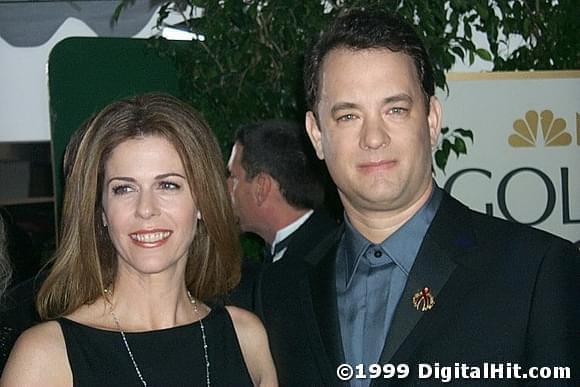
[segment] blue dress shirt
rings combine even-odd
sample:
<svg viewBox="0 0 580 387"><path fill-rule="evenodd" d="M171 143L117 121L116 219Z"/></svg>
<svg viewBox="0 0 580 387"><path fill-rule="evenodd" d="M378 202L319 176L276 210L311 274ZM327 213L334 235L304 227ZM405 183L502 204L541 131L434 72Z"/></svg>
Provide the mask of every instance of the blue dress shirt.
<svg viewBox="0 0 580 387"><path fill-rule="evenodd" d="M410 271L424 238L442 199L442 190L434 185L433 191L427 202L402 226L380 244L374 244L369 241L354 228L345 213L345 231L337 250L336 283L339 320L345 361L354 367L360 363L367 365L378 362L386 339L395 309L403 292ZM364 386L370 384L370 379L353 380L350 384Z"/></svg>

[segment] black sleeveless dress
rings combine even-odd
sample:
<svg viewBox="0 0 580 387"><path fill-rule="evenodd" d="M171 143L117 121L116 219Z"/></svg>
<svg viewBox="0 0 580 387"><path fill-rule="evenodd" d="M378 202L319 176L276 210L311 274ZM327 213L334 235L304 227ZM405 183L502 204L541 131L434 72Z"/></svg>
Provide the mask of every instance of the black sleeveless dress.
<svg viewBox="0 0 580 387"><path fill-rule="evenodd" d="M136 362L148 386L206 386L206 366L200 322L195 322L184 326L139 333L126 333L126 337ZM69 361L75 386L143 386L140 380L119 332L103 330L84 325L65 318L57 319L63 331ZM203 320L210 364L210 386L252 386L250 376L242 356L240 346L229 314L225 308L215 306Z"/></svg>

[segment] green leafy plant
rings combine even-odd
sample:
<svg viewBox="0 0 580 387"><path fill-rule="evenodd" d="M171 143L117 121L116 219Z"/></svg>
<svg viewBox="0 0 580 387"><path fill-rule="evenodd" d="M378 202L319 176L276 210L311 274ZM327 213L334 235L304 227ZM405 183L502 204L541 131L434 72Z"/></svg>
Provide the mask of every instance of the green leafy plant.
<svg viewBox="0 0 580 387"><path fill-rule="evenodd" d="M352 8L365 7L399 8L399 12L412 20L414 16L418 17L418 28L434 58L436 86L446 88L445 71L449 70L459 56L474 59L473 55L488 56L487 51L475 47L469 38L458 34L458 24L465 19L459 14L451 20L452 28L448 28L447 12L433 7L430 1L303 1L299 2L287 1L191 0L176 2L163 2L159 10L157 27L161 27L171 13L179 13L188 29L201 33L205 39L182 44L170 43L161 38L153 38L151 43L163 55L169 55L174 61L179 72L182 96L205 115L224 147L228 145L236 128L241 124L274 117L283 117L302 121L304 116L302 73L303 54L311 39L340 13ZM456 129L451 147L458 154L465 153L465 148L457 148L461 142L457 138L468 133L473 140L472 132ZM134 1L125 0L118 7L115 17ZM202 17L194 17L194 11L203 8ZM437 162L437 166L443 170L445 163ZM444 138L442 144L449 144Z"/></svg>
<svg viewBox="0 0 580 387"><path fill-rule="evenodd" d="M181 44L170 43L160 38L153 38L151 42L161 54L170 56L175 62L181 81L182 96L205 115L224 147L228 145L234 130L243 123L275 117L303 120L304 108L301 71L304 51L311 39L339 14L353 8L379 8L396 10L415 25L432 57L437 87L447 90L445 74L459 60L472 65L476 58L492 62L496 70L578 68L580 55L577 7L569 0L561 0L554 4L553 0L451 0L443 1L421 0L314 0L292 1L226 0L183 0L174 2L156 1L160 5L157 26L162 27L169 14L179 14L189 29L202 34L205 39ZM458 157L467 152L467 138L473 143L474 135L472 131L462 128L452 130L444 128L439 146L434 152L435 166L443 172L452 151ZM483 33L489 41L489 50L474 44L473 33ZM509 37L520 36L524 45L510 52ZM131 5L136 0L122 0L115 14L116 18L123 8Z"/></svg>
<svg viewBox="0 0 580 387"><path fill-rule="evenodd" d="M455 153L456 157L458 157L462 154L467 154L467 146L464 138L469 138L473 143L473 132L470 130L459 128L450 131L448 127L443 127L441 130L440 146L434 151L434 159L436 167L445 172L445 170L451 150Z"/></svg>

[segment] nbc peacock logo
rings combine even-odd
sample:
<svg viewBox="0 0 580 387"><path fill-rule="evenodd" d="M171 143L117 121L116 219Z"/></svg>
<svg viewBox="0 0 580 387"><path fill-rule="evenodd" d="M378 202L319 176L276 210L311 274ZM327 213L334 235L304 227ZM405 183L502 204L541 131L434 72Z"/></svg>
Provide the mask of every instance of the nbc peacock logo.
<svg viewBox="0 0 580 387"><path fill-rule="evenodd" d="M509 136L508 143L513 147L536 147L538 139L539 126L541 131L544 142L544 146L548 147L563 146L571 145L572 139L571 134L566 131L566 121L562 118L554 118L554 113L550 110L543 110L539 115L535 110L530 110L525 115L525 119L517 119L513 124L514 133Z"/></svg>

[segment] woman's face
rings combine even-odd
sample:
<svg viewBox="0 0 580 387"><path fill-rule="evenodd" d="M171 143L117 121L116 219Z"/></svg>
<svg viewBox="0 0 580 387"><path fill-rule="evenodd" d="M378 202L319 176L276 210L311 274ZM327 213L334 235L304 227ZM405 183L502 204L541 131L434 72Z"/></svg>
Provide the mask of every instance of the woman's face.
<svg viewBox="0 0 580 387"><path fill-rule="evenodd" d="M119 276L125 273L132 275L152 275L160 273L168 273L175 276L183 275L187 261L188 251L196 231L197 219L197 211L180 157L172 144L162 137L156 136L148 136L128 140L120 144L114 149L105 165L102 197L103 209L102 219L117 252Z"/></svg>

